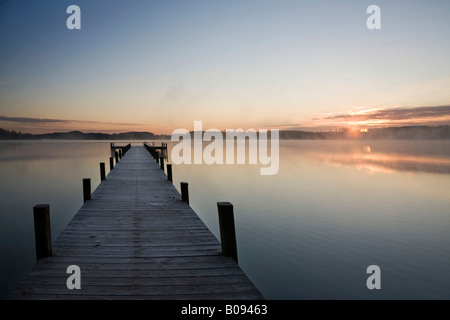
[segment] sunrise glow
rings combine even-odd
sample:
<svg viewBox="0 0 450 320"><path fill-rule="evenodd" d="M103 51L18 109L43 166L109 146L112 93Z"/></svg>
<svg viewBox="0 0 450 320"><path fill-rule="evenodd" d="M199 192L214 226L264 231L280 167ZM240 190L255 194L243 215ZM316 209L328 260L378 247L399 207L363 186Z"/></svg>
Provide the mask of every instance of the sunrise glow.
<svg viewBox="0 0 450 320"><path fill-rule="evenodd" d="M106 132L149 131L158 134L169 134L178 127L192 130L194 120L201 120L207 127L220 129L243 128L315 131L421 125L436 126L450 124L450 61L444 53L450 50L447 29L441 25L437 27L431 13L423 17L420 24L414 25L402 6L396 3L386 5L383 23L388 30L368 30L365 23L366 12L358 1L333 2L324 6L317 2L296 1L281 5L275 1L227 3L191 1L172 4L164 2L138 1L132 6L124 1L106 8L100 2L89 1L84 4L81 30L67 30L65 23L65 4L60 4L56 10L50 3L15 1L8 4L6 14L2 18L0 60L0 128L32 133L63 131ZM444 11L417 1L417 12L431 11L439 17Z"/></svg>

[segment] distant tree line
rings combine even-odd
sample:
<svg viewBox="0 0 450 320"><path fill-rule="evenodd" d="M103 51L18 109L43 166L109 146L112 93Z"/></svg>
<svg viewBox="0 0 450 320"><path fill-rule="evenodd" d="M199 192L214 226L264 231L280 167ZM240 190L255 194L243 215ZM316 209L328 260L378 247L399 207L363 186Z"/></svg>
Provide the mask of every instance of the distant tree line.
<svg viewBox="0 0 450 320"><path fill-rule="evenodd" d="M368 129L367 132L347 129L343 129L335 131L322 132L293 131L280 131L280 139L289 140L323 140L332 139L337 140L344 139L367 140L435 140L450 139L450 126L446 125L437 127L423 126L393 127ZM30 134L7 130L0 128L0 140L32 140L53 139L76 140L163 140L170 139L170 135L156 135L150 132L130 132L114 134L96 133L85 133L78 131L49 133L45 134ZM270 138L270 130L268 135Z"/></svg>
<svg viewBox="0 0 450 320"><path fill-rule="evenodd" d="M65 132L61 132L42 134L30 134L7 130L0 128L0 140L35 140L52 139L75 140L143 140L166 139L170 139L170 136L162 135L156 135L150 132L130 132L114 134L96 133L85 133L78 131Z"/></svg>
<svg viewBox="0 0 450 320"><path fill-rule="evenodd" d="M317 140L336 139L334 140L343 139L370 140L435 140L450 139L450 125L436 127L424 126L392 127L368 129L367 132L347 129L342 129L337 131L319 132L291 131L280 131L280 139L308 139Z"/></svg>

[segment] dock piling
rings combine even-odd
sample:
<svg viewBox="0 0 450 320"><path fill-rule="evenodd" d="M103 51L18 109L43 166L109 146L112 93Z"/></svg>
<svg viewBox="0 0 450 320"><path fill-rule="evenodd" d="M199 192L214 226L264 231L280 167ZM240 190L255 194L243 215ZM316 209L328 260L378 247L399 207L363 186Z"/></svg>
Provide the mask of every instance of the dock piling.
<svg viewBox="0 0 450 320"><path fill-rule="evenodd" d="M164 156L160 156L160 162L159 160L161 170L165 171L164 170Z"/></svg>
<svg viewBox="0 0 450 320"><path fill-rule="evenodd" d="M109 159L110 167L110 171L114 169L114 161L113 157L110 157Z"/></svg>
<svg viewBox="0 0 450 320"><path fill-rule="evenodd" d="M102 162L100 164L100 177L101 181L105 180L106 176L105 169L105 164L106 163Z"/></svg>
<svg viewBox="0 0 450 320"><path fill-rule="evenodd" d="M168 164L166 165L167 171L167 179L171 182L173 183L172 172L172 164Z"/></svg>
<svg viewBox="0 0 450 320"><path fill-rule="evenodd" d="M83 181L83 196L84 202L91 200L91 179L89 178L84 178Z"/></svg>
<svg viewBox="0 0 450 320"><path fill-rule="evenodd" d="M181 195L182 201L187 202L185 203L189 204L189 198L188 187L188 183L186 182L182 182L180 183L181 191Z"/></svg>
<svg viewBox="0 0 450 320"><path fill-rule="evenodd" d="M39 204L33 207L34 218L35 238L36 252L36 256L37 260L51 256L52 254L51 228L50 223L50 213L48 204Z"/></svg>
<svg viewBox="0 0 450 320"><path fill-rule="evenodd" d="M217 202L219 221L220 231L222 250L222 255L232 257L237 263L238 261L237 250L235 228L233 206L231 203L227 202Z"/></svg>
<svg viewBox="0 0 450 320"><path fill-rule="evenodd" d="M119 156L118 151L115 151L115 155L116 165L119 161Z"/></svg>

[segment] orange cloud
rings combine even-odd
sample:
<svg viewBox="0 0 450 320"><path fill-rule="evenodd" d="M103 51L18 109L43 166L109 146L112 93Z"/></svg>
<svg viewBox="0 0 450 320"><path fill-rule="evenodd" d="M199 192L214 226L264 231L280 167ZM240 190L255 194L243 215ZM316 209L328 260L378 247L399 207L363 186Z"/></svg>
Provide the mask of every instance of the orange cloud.
<svg viewBox="0 0 450 320"><path fill-rule="evenodd" d="M65 131L80 130L86 132L103 132L116 133L128 131L142 130L146 131L147 124L133 123L110 122L61 119L36 118L30 117L18 117L0 116L0 123L4 123L3 128L17 130L18 126L20 131L23 131L29 133L47 133L57 131Z"/></svg>
<svg viewBox="0 0 450 320"><path fill-rule="evenodd" d="M372 110L363 110L352 113L332 115L322 118L317 118L313 120L327 120L331 123L338 123L352 125L379 126L417 125L439 125L448 124L450 121L450 106L426 106L428 107L405 108L378 109Z"/></svg>

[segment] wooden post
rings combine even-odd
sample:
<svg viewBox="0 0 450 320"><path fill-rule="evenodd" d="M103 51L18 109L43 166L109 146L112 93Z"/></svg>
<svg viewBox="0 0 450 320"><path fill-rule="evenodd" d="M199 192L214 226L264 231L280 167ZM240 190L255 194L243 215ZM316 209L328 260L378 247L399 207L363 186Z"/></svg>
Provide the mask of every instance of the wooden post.
<svg viewBox="0 0 450 320"><path fill-rule="evenodd" d="M168 164L166 165L167 171L167 177L169 181L173 183L172 174L172 164Z"/></svg>
<svg viewBox="0 0 450 320"><path fill-rule="evenodd" d="M159 162L159 151L156 151L155 156L156 154L155 158L156 162L160 163Z"/></svg>
<svg viewBox="0 0 450 320"><path fill-rule="evenodd" d="M100 175L101 181L105 180L106 176L105 169L105 164L106 163L102 162L100 164Z"/></svg>
<svg viewBox="0 0 450 320"><path fill-rule="evenodd" d="M110 164L110 171L114 169L114 161L113 157L111 157L109 158Z"/></svg>
<svg viewBox="0 0 450 320"><path fill-rule="evenodd" d="M121 159L123 155L122 153L122 149L119 149L119 159Z"/></svg>
<svg viewBox="0 0 450 320"><path fill-rule="evenodd" d="M37 260L47 257L51 256L52 254L51 229L50 220L49 204L39 204L33 207L34 217L35 239L36 250L36 254Z"/></svg>
<svg viewBox="0 0 450 320"><path fill-rule="evenodd" d="M117 151L115 151L115 153L116 165L119 161L119 156Z"/></svg>
<svg viewBox="0 0 450 320"><path fill-rule="evenodd" d="M185 202L187 202L188 205L189 203L189 198L188 187L188 183L184 182L182 182L180 183L181 189L181 200Z"/></svg>
<svg viewBox="0 0 450 320"><path fill-rule="evenodd" d="M83 196L84 202L91 200L91 179L89 178L84 178L83 181Z"/></svg>
<svg viewBox="0 0 450 320"><path fill-rule="evenodd" d="M164 170L164 156L160 156L160 166L161 170L165 171Z"/></svg>
<svg viewBox="0 0 450 320"><path fill-rule="evenodd" d="M235 228L233 206L230 202L218 202L217 204L218 210L220 231L222 250L222 255L232 257L237 263L238 261L237 250Z"/></svg>

